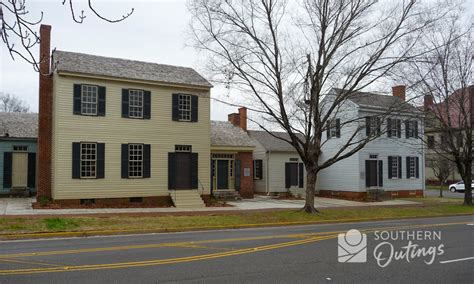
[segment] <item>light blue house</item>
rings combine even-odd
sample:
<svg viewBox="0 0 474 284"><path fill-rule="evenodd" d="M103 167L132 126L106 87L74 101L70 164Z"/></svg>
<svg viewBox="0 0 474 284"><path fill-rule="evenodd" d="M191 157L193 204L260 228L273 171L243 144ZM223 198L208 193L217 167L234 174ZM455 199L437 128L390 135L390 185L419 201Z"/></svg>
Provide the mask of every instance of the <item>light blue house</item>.
<svg viewBox="0 0 474 284"><path fill-rule="evenodd" d="M30 113L10 113L0 112L0 195L14 195L21 196L32 195L36 193L36 161L38 122L38 115Z"/></svg>

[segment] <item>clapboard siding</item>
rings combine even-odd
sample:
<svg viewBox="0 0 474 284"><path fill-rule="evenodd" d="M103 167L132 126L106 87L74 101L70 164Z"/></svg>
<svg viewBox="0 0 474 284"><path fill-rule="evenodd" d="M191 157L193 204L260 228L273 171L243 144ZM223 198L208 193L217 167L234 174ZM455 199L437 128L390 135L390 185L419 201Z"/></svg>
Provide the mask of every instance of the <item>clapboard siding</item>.
<svg viewBox="0 0 474 284"><path fill-rule="evenodd" d="M301 160L296 152L272 152L269 156L269 187L271 192L288 192L288 189L285 188L285 163L292 162L297 162L295 161L290 161L290 159L298 159L298 162L301 162ZM295 186L289 189L291 190L289 191L296 192L304 191L305 187L301 189L297 186ZM306 177L306 171L303 176ZM305 186L307 181L304 181Z"/></svg>
<svg viewBox="0 0 474 284"><path fill-rule="evenodd" d="M209 193L210 159L210 107L209 92L149 85L61 76L55 75L54 98L55 105L53 139L53 198L58 199L131 197L141 197L163 195L168 195L168 152L174 152L174 145L179 144L192 145L192 150L199 154L199 189L204 188L205 193ZM81 141L100 142L105 144L105 179L72 179L72 143ZM145 143L151 145L151 177L144 179L121 179L121 145L126 143ZM94 117L73 115L73 84L94 84L106 87L106 115L101 117ZM136 119L122 118L121 111L121 88L137 88L151 91L151 119ZM189 93L199 96L199 122L180 122L172 121L172 94L176 92Z"/></svg>
<svg viewBox="0 0 474 284"><path fill-rule="evenodd" d="M258 141L254 139L255 147L254 151L253 152L253 160L262 160L262 164L263 170L262 175L262 179L258 180L254 180L254 188L255 192L266 192L267 190L266 184L268 179L267 175L268 171L267 156L266 151L263 147Z"/></svg>
<svg viewBox="0 0 474 284"><path fill-rule="evenodd" d="M18 140L12 139L0 139L0 194L8 194L10 191L10 189L4 189L3 187L4 159L4 153L7 152L12 152L13 148L13 145L21 145L28 146L28 152L31 153L36 153L37 151L37 143L35 140L27 139L29 140L19 139ZM37 188L31 188L30 190L34 192Z"/></svg>

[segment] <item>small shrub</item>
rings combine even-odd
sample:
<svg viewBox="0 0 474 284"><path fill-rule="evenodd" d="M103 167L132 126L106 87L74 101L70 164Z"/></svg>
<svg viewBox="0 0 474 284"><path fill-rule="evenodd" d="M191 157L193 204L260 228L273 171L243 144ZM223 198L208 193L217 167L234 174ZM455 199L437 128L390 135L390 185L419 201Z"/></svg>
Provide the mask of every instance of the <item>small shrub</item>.
<svg viewBox="0 0 474 284"><path fill-rule="evenodd" d="M37 201L40 205L40 206L44 207L48 205L50 203L50 199L49 198L44 196L40 196Z"/></svg>

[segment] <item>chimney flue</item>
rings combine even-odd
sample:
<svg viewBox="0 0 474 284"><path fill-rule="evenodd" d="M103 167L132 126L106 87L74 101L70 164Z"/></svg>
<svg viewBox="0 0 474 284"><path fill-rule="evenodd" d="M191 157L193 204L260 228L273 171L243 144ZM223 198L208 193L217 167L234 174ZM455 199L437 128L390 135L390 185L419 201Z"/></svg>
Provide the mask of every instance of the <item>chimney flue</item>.
<svg viewBox="0 0 474 284"><path fill-rule="evenodd" d="M392 88L392 92L393 96L400 98L403 101L407 100L406 99L406 86L404 85L399 85L397 86L393 86Z"/></svg>
<svg viewBox="0 0 474 284"><path fill-rule="evenodd" d="M239 120L240 128L244 130L245 131L247 131L247 108L243 107L242 107L240 108L239 109Z"/></svg>
<svg viewBox="0 0 474 284"><path fill-rule="evenodd" d="M424 109L425 111L429 110L433 108L433 96L431 95L425 95L423 99L424 99Z"/></svg>

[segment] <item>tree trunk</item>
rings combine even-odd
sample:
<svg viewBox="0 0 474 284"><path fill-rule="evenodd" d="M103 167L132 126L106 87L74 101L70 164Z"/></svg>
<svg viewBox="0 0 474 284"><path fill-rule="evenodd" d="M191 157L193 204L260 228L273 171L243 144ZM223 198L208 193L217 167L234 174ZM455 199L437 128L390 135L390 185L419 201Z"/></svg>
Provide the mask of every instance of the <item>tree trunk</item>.
<svg viewBox="0 0 474 284"><path fill-rule="evenodd" d="M444 182L442 181L440 182L440 186L439 197L442 198L443 196L443 192Z"/></svg>
<svg viewBox="0 0 474 284"><path fill-rule="evenodd" d="M464 205L468 206L472 206L472 172L471 174L472 164L471 167L466 167L466 173L464 177L464 184L465 188L464 195Z"/></svg>
<svg viewBox="0 0 474 284"><path fill-rule="evenodd" d="M308 170L307 168L307 174L306 193L305 204L303 208L304 212L312 214L320 213L319 212L316 208L315 209L314 202L316 188L317 176L317 172L313 170Z"/></svg>

